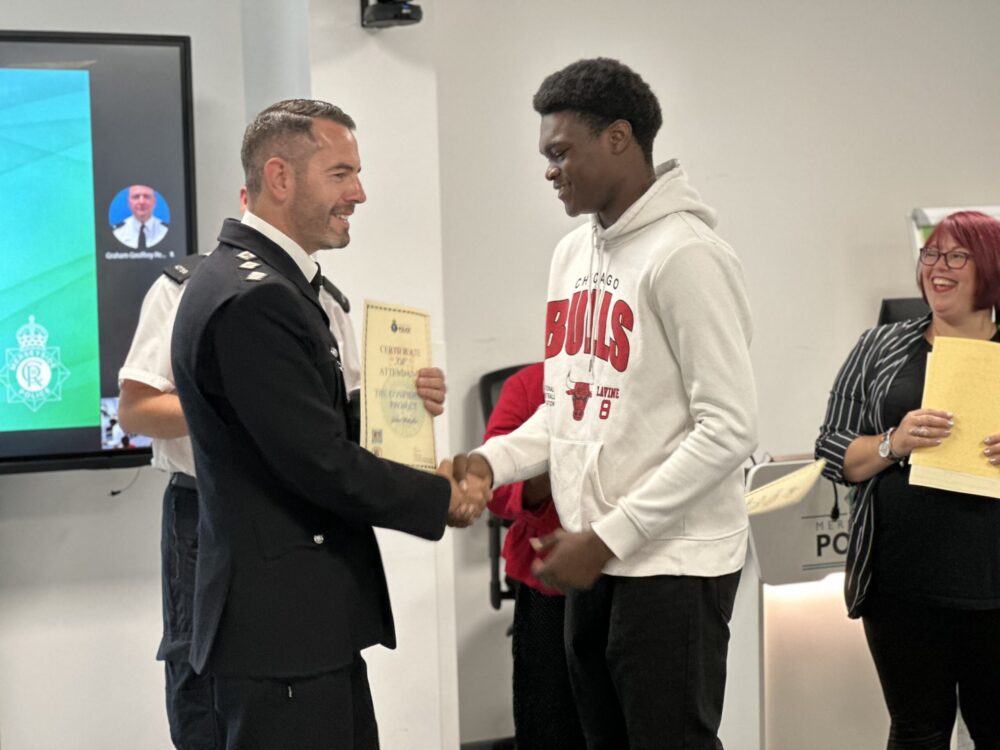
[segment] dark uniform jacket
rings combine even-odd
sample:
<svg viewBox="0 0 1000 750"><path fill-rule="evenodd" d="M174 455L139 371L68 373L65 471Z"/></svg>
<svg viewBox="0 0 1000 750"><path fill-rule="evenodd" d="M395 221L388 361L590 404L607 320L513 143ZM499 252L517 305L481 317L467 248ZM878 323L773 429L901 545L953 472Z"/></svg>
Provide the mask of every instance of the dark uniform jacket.
<svg viewBox="0 0 1000 750"><path fill-rule="evenodd" d="M377 458L356 444L341 373L338 348L315 293L292 259L278 246L252 228L227 219L220 235L220 246L203 263L190 282L179 307L172 338L172 362L177 387L192 438L201 500L191 662L197 671L240 676L302 676L334 670L350 663L356 650L378 643L394 648L395 634L384 573L373 527L391 528L432 540L443 536L451 488L445 479Z"/></svg>

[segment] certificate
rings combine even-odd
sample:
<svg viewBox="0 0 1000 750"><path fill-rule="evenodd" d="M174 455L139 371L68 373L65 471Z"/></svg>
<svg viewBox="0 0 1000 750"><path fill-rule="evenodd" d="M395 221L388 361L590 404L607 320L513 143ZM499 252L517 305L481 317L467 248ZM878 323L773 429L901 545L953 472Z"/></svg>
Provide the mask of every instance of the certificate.
<svg viewBox="0 0 1000 750"><path fill-rule="evenodd" d="M749 515L755 515L783 508L801 502L818 480L826 463L825 459L819 459L795 471L745 494L745 499Z"/></svg>
<svg viewBox="0 0 1000 750"><path fill-rule="evenodd" d="M435 444L432 418L416 391L417 370L431 366L429 316L425 311L366 300L364 316L361 403L361 445L377 456L429 471L436 470Z"/></svg>
<svg viewBox="0 0 1000 750"><path fill-rule="evenodd" d="M936 447L915 449L910 456L910 483L935 488L996 498L1000 498L1000 468L990 464L983 454L983 438L1000 431L1000 397L996 385L1000 364L1000 345L994 342L948 337L935 337L933 352L929 355L922 407L947 411L954 414L954 426L949 437Z"/></svg>

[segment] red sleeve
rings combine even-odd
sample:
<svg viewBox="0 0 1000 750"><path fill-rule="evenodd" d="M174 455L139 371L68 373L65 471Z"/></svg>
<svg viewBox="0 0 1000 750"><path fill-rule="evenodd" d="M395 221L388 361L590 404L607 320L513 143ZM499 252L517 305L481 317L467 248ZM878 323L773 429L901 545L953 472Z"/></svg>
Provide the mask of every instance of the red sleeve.
<svg viewBox="0 0 1000 750"><path fill-rule="evenodd" d="M508 378L503 385L500 395L486 426L484 440L512 432L531 416L544 401L543 386L544 365L540 362L524 368ZM523 483L518 482L495 489L488 507L497 516L512 520L522 513L542 514L550 503L543 503L537 510L525 511L522 506Z"/></svg>

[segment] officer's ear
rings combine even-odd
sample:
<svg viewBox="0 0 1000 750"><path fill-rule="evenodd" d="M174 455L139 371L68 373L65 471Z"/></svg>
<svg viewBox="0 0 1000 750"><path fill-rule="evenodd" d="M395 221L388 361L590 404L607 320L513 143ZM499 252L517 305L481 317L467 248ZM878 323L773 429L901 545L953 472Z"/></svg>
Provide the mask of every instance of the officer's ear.
<svg viewBox="0 0 1000 750"><path fill-rule="evenodd" d="M294 183L293 167L290 163L281 157L275 156L265 162L263 169L263 189L270 193L276 201L283 202L288 199Z"/></svg>

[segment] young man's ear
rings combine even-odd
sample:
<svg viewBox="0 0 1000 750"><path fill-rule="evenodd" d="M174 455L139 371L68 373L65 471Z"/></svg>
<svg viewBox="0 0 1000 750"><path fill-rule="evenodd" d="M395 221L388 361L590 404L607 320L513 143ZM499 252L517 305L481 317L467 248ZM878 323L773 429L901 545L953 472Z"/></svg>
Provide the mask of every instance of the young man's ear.
<svg viewBox="0 0 1000 750"><path fill-rule="evenodd" d="M634 140L631 125L627 120L619 119L610 124L605 130L605 134L608 140L612 153L616 155L620 154L625 151Z"/></svg>

